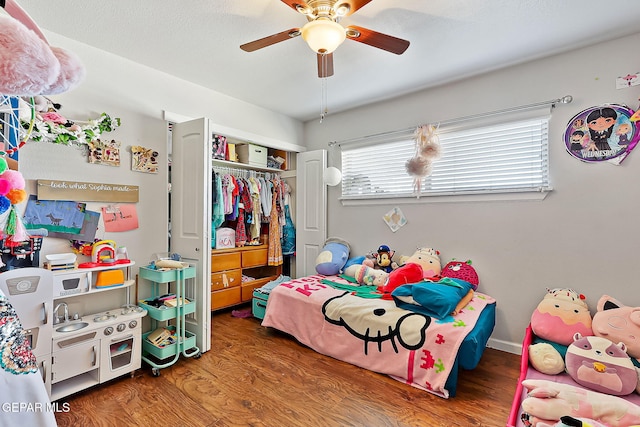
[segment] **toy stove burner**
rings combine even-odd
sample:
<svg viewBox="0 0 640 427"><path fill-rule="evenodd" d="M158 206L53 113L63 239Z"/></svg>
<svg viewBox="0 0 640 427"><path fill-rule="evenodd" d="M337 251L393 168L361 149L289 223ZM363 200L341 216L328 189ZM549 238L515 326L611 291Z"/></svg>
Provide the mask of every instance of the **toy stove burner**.
<svg viewBox="0 0 640 427"><path fill-rule="evenodd" d="M115 319L117 316L115 314L111 314L107 312L101 315L96 315L93 319L93 321L97 323L106 322Z"/></svg>
<svg viewBox="0 0 640 427"><path fill-rule="evenodd" d="M127 304L129 305L124 305L122 308L121 314L124 315L134 314L142 312L144 309L141 307L135 305Z"/></svg>

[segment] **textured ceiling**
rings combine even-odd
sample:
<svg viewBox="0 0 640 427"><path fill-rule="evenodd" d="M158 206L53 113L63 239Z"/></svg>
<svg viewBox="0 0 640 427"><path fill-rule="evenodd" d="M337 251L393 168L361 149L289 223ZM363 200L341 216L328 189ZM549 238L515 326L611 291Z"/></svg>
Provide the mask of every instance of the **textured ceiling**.
<svg viewBox="0 0 640 427"><path fill-rule="evenodd" d="M411 41L407 52L399 56L347 39L334 53L335 75L325 81L329 114L515 64L640 31L640 0L374 0L340 22L344 25L357 25ZM249 53L238 48L241 44L292 28L303 26L307 19L279 0L190 0L181 2L165 0L17 0L41 28L121 56L241 100L305 121L320 117L322 80L317 77L316 56L299 37Z"/></svg>

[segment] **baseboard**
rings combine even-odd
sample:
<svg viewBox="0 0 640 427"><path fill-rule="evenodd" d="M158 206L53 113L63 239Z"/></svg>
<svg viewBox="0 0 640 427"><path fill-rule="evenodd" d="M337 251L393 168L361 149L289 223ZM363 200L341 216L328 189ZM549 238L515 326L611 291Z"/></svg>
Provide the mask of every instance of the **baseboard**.
<svg viewBox="0 0 640 427"><path fill-rule="evenodd" d="M522 351L522 343L514 343L496 339L490 338L487 343L487 347L503 351L514 354L521 355Z"/></svg>

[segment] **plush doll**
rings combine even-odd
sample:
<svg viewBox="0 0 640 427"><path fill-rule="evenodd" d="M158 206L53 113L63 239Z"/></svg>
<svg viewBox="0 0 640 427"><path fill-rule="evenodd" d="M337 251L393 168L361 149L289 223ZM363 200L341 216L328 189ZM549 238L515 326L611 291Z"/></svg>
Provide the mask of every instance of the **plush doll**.
<svg viewBox="0 0 640 427"><path fill-rule="evenodd" d="M407 284L420 282L426 278L431 278L438 277L441 271L441 266L439 256L439 251L431 248L419 248L412 256L408 258L406 263L402 266L392 271L389 275L387 282L384 286L379 288L382 293L389 294L398 287Z"/></svg>
<svg viewBox="0 0 640 427"><path fill-rule="evenodd" d="M640 307L630 307L623 304L608 295L603 295L598 301L597 306L597 310L593 317L592 326L594 335L606 338L614 342L621 342L625 344L628 355L636 359L640 359Z"/></svg>
<svg viewBox="0 0 640 427"><path fill-rule="evenodd" d="M320 274L329 276L339 274L347 262L350 250L350 245L342 239L335 237L331 237L325 241L322 250L316 259L316 271Z"/></svg>
<svg viewBox="0 0 640 427"><path fill-rule="evenodd" d="M565 370L564 356L566 352L566 347L573 342L573 337L577 332L584 336L593 335L592 328L592 320L585 296L569 288L556 288L554 289L547 289L547 293L543 299L538 305L531 317L531 327L536 337L529 349L529 361L536 370L549 375L555 375Z"/></svg>
<svg viewBox="0 0 640 427"><path fill-rule="evenodd" d="M399 266L391 260L395 253L396 252L392 250L386 245L380 245L375 255L375 263L374 268L382 270L389 273Z"/></svg>
<svg viewBox="0 0 640 427"><path fill-rule="evenodd" d="M455 278L467 281L472 285L474 291L477 290L479 283L479 279L476 270L471 265L472 263L470 259L465 262L463 262L452 260L443 267L440 276L443 277Z"/></svg>
<svg viewBox="0 0 640 427"><path fill-rule="evenodd" d="M384 286L389 274L382 270L372 268L366 265L352 264L344 269L344 274L354 278L358 284L362 285L377 286Z"/></svg>
<svg viewBox="0 0 640 427"><path fill-rule="evenodd" d="M603 424L597 421L585 418L576 418L568 416L564 416L560 418L560 421L552 426L548 424L544 423L538 423L539 427L608 427Z"/></svg>
<svg viewBox="0 0 640 427"><path fill-rule="evenodd" d="M391 299L391 292L400 286L407 284L416 283L423 281L423 272L422 268L419 264L409 263L387 274L389 275L384 285L378 287L378 291L388 296L387 299Z"/></svg>
<svg viewBox="0 0 640 427"><path fill-rule="evenodd" d="M582 417L602 423L610 427L627 427L640 424L640 407L620 397L601 393L570 385L546 380L539 380L527 379L521 383L529 391L521 406L523 411L522 420L525 426L537 426L552 425L565 416L578 418Z"/></svg>
<svg viewBox="0 0 640 427"><path fill-rule="evenodd" d="M637 387L638 379L634 365L626 351L626 346L622 343L615 344L606 338L594 336L583 337L577 332L574 337L574 342L568 346L565 359L566 371L578 384L596 391L612 395L623 396L632 393Z"/></svg>
<svg viewBox="0 0 640 427"><path fill-rule="evenodd" d="M441 262L439 256L440 252L432 248L418 248L412 255L405 260L404 265L412 263L419 264L422 268L423 274L423 278L433 278L439 276L441 272Z"/></svg>

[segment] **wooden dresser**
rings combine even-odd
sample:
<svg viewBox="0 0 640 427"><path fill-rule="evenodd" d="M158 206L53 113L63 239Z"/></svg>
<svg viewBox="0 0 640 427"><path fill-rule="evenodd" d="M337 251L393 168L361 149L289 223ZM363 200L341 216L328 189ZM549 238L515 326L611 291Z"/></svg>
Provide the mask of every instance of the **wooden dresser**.
<svg viewBox="0 0 640 427"><path fill-rule="evenodd" d="M252 301L253 290L277 278L282 273L282 266L268 266L268 245L259 245L225 249L215 249L211 251L211 307L212 311ZM243 283L241 279L243 275L253 278Z"/></svg>

